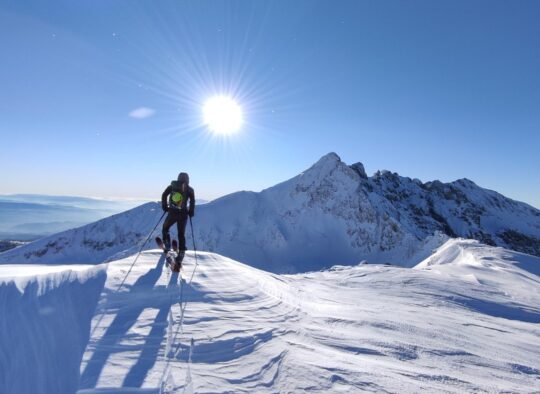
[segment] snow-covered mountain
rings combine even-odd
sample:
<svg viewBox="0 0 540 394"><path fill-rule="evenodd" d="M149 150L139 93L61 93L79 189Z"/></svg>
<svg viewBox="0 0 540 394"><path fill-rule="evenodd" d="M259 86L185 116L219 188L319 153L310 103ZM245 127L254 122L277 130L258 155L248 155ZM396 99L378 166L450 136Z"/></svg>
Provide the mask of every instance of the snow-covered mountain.
<svg viewBox="0 0 540 394"><path fill-rule="evenodd" d="M89 270L67 273L73 266L33 266L38 279L17 277L17 266L0 266L0 305L8 316L0 321L0 393L68 393L78 384L79 394L116 393L204 393L389 392L395 393L540 392L538 325L540 321L540 258L480 244L474 240L449 240L414 269L382 265L335 266L331 270L293 275L271 274L212 253L199 253L197 270L193 252L186 253L182 282L164 266L164 256L157 250L146 251L132 268L134 255ZM107 270L107 280L95 313L90 316L104 281L103 269ZM87 341L79 372L77 365Z"/></svg>
<svg viewBox="0 0 540 394"><path fill-rule="evenodd" d="M320 269L337 263L349 265L365 260L377 263L388 262L411 266L422 260L450 237L473 238L482 242L540 256L540 211L524 203L512 200L492 191L484 189L465 178L448 184L437 181L424 183L386 171L379 171L368 178L361 163L347 165L333 152L296 177L260 192L237 192L198 207L194 222L196 243L199 249L215 252L272 272L299 272ZM132 253L138 248L161 214L160 204L148 203L137 208L88 225L40 240L0 255L0 262L96 263Z"/></svg>

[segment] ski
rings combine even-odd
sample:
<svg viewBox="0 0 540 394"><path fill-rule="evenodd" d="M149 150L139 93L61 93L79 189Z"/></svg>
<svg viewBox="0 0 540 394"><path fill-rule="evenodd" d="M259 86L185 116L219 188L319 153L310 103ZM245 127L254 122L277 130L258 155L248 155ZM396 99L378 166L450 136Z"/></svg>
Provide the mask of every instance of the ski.
<svg viewBox="0 0 540 394"><path fill-rule="evenodd" d="M161 238L159 236L155 238L156 243L159 248L164 250L165 247L163 242Z"/></svg>
<svg viewBox="0 0 540 394"><path fill-rule="evenodd" d="M168 254L166 258L167 259L167 263L172 272L178 272L181 270L176 262L176 256L172 255L173 254Z"/></svg>
<svg viewBox="0 0 540 394"><path fill-rule="evenodd" d="M178 244L176 240L172 240L172 250L166 250L163 242L160 237L156 237L155 239L157 246L163 250L166 255L166 260L167 264L173 272L180 272L182 266L182 262L185 252L183 251L178 251Z"/></svg>
<svg viewBox="0 0 540 394"><path fill-rule="evenodd" d="M172 259L171 270L174 272L180 272L180 271L182 267L182 262L184 254L184 253L185 252L181 251L177 253L174 253L174 258Z"/></svg>
<svg viewBox="0 0 540 394"><path fill-rule="evenodd" d="M178 271L175 272L179 272L182 267L182 263L185 255L185 251L183 250L177 252L177 255L175 259L176 267Z"/></svg>
<svg viewBox="0 0 540 394"><path fill-rule="evenodd" d="M178 249L178 244L177 240L173 240L172 243L172 249L176 255L174 259L174 264L171 268L173 272L179 272L182 267L183 253L180 253Z"/></svg>

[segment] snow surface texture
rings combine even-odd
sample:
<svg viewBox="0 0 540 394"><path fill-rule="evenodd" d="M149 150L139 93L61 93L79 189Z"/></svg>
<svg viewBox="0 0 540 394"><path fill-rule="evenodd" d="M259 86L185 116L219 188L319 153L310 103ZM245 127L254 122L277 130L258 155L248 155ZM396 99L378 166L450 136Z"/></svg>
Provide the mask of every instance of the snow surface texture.
<svg viewBox="0 0 540 394"><path fill-rule="evenodd" d="M132 262L132 257L110 263L105 292L93 321L94 330L81 366L80 394L111 392L157 392L160 386L168 393L195 392L273 393L303 392L427 392L450 393L479 392L538 392L540 388L540 331L540 280L537 275L540 259L467 240L450 240L432 256L412 269L381 265L337 266L328 271L291 275L271 274L211 253L199 253L199 265L191 283L178 284L178 277L165 269L163 255L156 251L145 251L119 292L115 292ZM194 268L194 253L187 252L184 267L187 282ZM183 328L179 331L181 291L185 307ZM177 354L168 363L165 354Z"/></svg>
<svg viewBox="0 0 540 394"><path fill-rule="evenodd" d="M0 393L12 394L72 393L76 391L79 383L79 366L89 338L91 320L106 279L105 267L83 266L47 266L0 265Z"/></svg>
<svg viewBox="0 0 540 394"><path fill-rule="evenodd" d="M376 263L390 262L410 267L427 257L450 237L473 238L482 242L540 256L540 211L524 203L514 201L492 191L481 188L465 178L446 184L437 181L424 183L386 171L367 177L361 163L348 166L334 153L325 156L302 174L259 193L239 192L221 198L199 207L194 218L195 236L199 249L218 253L271 272L282 273L304 272L324 268L336 264L353 265L365 260ZM97 263L133 254L163 213L158 203L149 203L139 207L83 227L58 234L0 254L0 262L11 263L35 262L48 263ZM161 232L160 225L154 235Z"/></svg>

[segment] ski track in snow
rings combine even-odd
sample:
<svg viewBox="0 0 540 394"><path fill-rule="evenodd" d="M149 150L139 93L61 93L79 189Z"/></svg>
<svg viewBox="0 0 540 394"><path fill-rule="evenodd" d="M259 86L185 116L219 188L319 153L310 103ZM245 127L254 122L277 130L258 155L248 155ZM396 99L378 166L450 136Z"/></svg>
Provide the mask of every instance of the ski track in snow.
<svg viewBox="0 0 540 394"><path fill-rule="evenodd" d="M180 314L178 276L167 271L162 254L157 251L145 251L119 292L115 293L134 257L109 263L107 283L93 321L94 330L81 364L80 394L113 392L134 393L144 392L157 393L163 380L167 392L241 393L266 392L433 392L452 393L475 392L536 392L540 390L540 290L538 272L540 259L464 240L451 240L414 269L380 265L336 266L332 270L292 275L270 274L212 253L198 253L199 265L190 285L183 283L182 298L187 301L182 329L178 325ZM184 261L183 279L188 281L195 264L193 252L188 252ZM178 355L167 362L166 353Z"/></svg>

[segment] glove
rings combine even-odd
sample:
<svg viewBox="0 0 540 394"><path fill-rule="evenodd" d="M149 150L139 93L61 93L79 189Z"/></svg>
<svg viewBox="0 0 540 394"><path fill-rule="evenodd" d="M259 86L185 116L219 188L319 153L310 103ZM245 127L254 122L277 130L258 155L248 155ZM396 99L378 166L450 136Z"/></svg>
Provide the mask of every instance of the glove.
<svg viewBox="0 0 540 394"><path fill-rule="evenodd" d="M188 214L190 218L194 217L194 211L192 210L190 210Z"/></svg>
<svg viewBox="0 0 540 394"><path fill-rule="evenodd" d="M162 206L163 211L166 212L168 211L168 207L164 205L165 206Z"/></svg>

